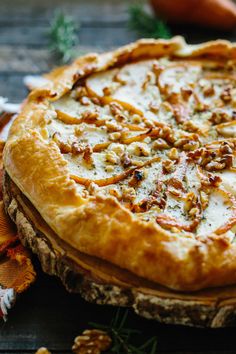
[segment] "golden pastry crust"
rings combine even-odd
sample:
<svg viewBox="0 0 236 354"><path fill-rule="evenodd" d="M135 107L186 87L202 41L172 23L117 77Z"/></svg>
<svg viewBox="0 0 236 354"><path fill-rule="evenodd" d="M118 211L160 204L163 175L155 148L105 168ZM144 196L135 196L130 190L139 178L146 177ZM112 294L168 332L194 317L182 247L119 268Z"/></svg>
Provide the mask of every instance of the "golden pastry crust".
<svg viewBox="0 0 236 354"><path fill-rule="evenodd" d="M94 179L86 178L76 170L71 172L71 163L72 145L65 144L55 133L51 136L48 127L51 121L58 119L69 126L84 123L76 117L63 112L57 107L58 101L80 82L88 89L89 95L99 100L103 107L114 101L120 102L120 98L111 98L112 94L104 92L103 98L96 92L97 75L109 69L119 68L128 63L134 63L149 59L170 58L178 62L182 60L194 63L209 60L217 62L219 66L230 65L236 58L236 46L226 41L215 41L196 46L187 46L181 37L176 37L169 41L161 40L142 40L109 53L101 54L91 54L78 59L70 66L57 69L47 76L51 80L47 87L34 90L30 95L20 114L11 128L10 135L4 150L4 165L11 178L32 203L55 233L73 248L89 255L96 256L128 270L137 275L171 288L185 291L236 283L236 249L233 228L236 223L235 199L233 193L219 186L218 170L228 169L230 174L234 172L232 161L235 146L233 128L226 132L228 122L222 114L211 116L211 121L220 119L221 126L217 125L217 133L224 139L199 144L193 132L194 126L187 126L185 121L178 122L178 108L175 102L170 102L177 124L185 125L184 130L188 131L189 139L177 143L169 135L169 140L160 138L159 122L147 131L142 125L137 129L147 136L139 138L139 142L149 137L152 145L156 141L172 146L168 151L173 161L177 149L196 167L201 180L201 202L191 204L193 217L187 216L191 223L184 224L160 212L162 205L155 219L145 219L136 212L141 204L135 204L135 211L105 189L109 183L106 178ZM222 205L226 205L229 215L224 211L225 221L209 233L201 231L199 235L195 232L209 202L209 192L213 201L218 198L222 199ZM154 163L143 159L143 165L132 169L133 181L128 180L131 187L136 183L133 172ZM171 159L164 158L163 175L168 174L175 163L171 164ZM134 108L129 101L125 108L133 114L141 116L139 107ZM137 141L132 134L124 137L123 144L128 146ZM146 146L136 144L144 156L149 153ZM168 85L163 85L159 75L159 90L168 91ZM187 172L189 164L182 159L178 163L178 168L186 165ZM83 150L84 158L91 158L91 152ZM225 103L228 99L226 90L221 98ZM123 177L123 169L115 184L119 184ZM181 188L174 183L174 190L180 192ZM164 156L160 155L155 162L162 161ZM107 121L98 124L95 118L95 126L99 127ZM100 151L101 147L96 144L96 149L92 152ZM193 141L195 146L190 148L188 144ZM116 128L106 125L108 131ZM184 143L187 152L182 153ZM131 132L134 127L128 122ZM211 135L207 129L205 137ZM97 191L93 184L100 186ZM83 191L93 187L93 191ZM160 146L155 147L151 148L161 150ZM158 136L153 137L158 129ZM227 148L221 145L226 142ZM187 89L182 95L188 94ZM87 167L86 173L91 173ZM117 137L113 135L110 139Z"/></svg>

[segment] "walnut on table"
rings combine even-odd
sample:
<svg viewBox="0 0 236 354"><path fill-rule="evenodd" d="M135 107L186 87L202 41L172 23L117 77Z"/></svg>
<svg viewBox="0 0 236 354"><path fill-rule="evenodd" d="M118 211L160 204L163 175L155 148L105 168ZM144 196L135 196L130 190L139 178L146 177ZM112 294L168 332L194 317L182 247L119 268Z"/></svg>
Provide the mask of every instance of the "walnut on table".
<svg viewBox="0 0 236 354"><path fill-rule="evenodd" d="M109 335L105 332L100 330L94 329L90 330L85 330L82 334L75 338L74 343L72 349L75 354L99 354L104 351L108 350L112 342L112 341Z"/></svg>
<svg viewBox="0 0 236 354"><path fill-rule="evenodd" d="M47 348L43 347L39 348L35 354L50 354L52 353L48 351Z"/></svg>

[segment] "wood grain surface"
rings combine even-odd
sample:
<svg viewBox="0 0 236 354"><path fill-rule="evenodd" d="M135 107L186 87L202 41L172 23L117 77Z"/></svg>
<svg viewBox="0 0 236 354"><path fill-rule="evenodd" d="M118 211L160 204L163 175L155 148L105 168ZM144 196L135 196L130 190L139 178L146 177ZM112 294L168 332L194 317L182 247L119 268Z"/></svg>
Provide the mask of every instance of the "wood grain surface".
<svg viewBox="0 0 236 354"><path fill-rule="evenodd" d="M73 15L74 19L80 23L78 53L107 50L135 40L139 37L129 30L127 24L127 10L130 0L0 0L0 96L8 97L10 101L17 102L23 99L27 93L22 81L23 77L27 74L39 74L47 71L57 64L53 56L48 49L48 38L47 34L54 11L59 8L66 13ZM90 321L108 324L116 311L113 307L100 306L87 303L77 295L67 293L59 281L42 273L38 261L34 259L38 273L37 281L29 290L19 298L6 323L0 322L0 353L9 353L13 354L34 353L39 346L46 346L54 353L69 353L75 336L87 328ZM152 336L156 335L158 340L158 353L187 354L236 354L236 347L235 328L208 330L163 325L140 318L130 311L127 325L142 331L141 342ZM236 41L236 31L232 33L218 33L202 29L191 29L184 27L174 27L171 33L184 35L189 43L194 43L221 37Z"/></svg>

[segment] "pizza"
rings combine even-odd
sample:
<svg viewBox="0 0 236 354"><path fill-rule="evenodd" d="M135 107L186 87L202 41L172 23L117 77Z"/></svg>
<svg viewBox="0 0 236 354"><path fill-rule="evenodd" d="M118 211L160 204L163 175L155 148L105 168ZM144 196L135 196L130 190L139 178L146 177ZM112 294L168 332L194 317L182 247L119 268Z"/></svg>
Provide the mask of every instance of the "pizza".
<svg viewBox="0 0 236 354"><path fill-rule="evenodd" d="M220 40L197 45L187 45L180 36L169 40L141 40L108 53L87 55L78 59L70 65L56 69L47 76L47 84L32 91L12 127L4 151L5 182L4 191L6 209L21 231L23 241L37 253L47 272L62 273L63 269L72 270L77 275L83 267L88 277L92 272L97 280L106 279L108 284L115 283L121 285L133 281L137 288L147 284L187 294L204 289L236 284L236 170L235 166L236 136L236 45ZM44 262L47 247L53 252L49 262ZM39 239L44 240L40 247L36 246Z"/></svg>

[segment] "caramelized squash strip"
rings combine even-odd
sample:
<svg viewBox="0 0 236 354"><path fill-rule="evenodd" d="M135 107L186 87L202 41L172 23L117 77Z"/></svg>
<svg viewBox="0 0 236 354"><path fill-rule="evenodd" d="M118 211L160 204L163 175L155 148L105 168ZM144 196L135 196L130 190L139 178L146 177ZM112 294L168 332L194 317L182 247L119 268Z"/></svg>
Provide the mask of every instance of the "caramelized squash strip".
<svg viewBox="0 0 236 354"><path fill-rule="evenodd" d="M130 175L136 170L156 162L160 161L160 159L161 158L157 157L145 162L140 166L137 167L137 166L131 168L117 175L113 176L103 179L93 180L82 177L75 175L71 175L70 178L74 180L77 183L87 186L89 186L92 182L96 184L101 187L106 186L111 184L115 184L125 179Z"/></svg>

